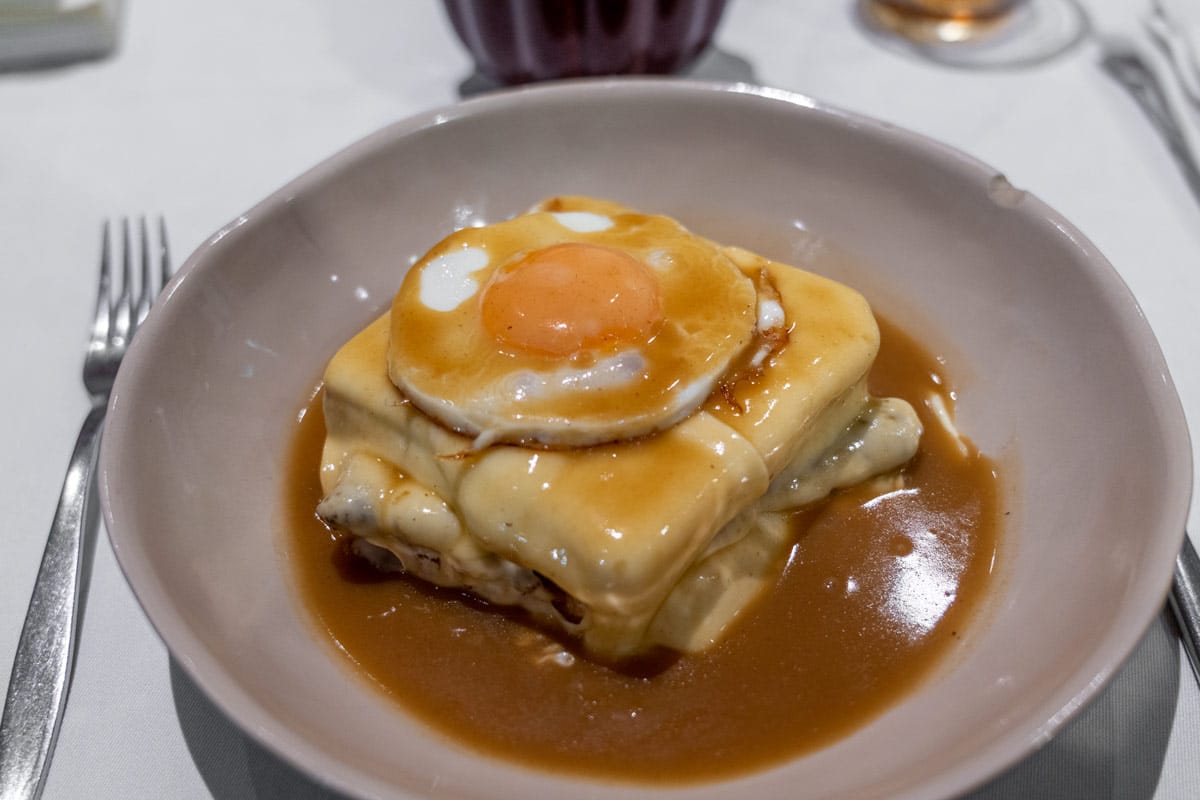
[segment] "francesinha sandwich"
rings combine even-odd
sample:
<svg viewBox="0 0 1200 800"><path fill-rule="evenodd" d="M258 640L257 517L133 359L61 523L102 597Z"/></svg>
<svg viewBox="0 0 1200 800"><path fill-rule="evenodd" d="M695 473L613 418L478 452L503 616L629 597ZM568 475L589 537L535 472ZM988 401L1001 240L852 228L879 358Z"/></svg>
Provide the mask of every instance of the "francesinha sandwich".
<svg viewBox="0 0 1200 800"><path fill-rule="evenodd" d="M457 231L432 248L405 276L389 312L368 326L335 354L325 374L321 518L353 538L353 551L380 566L468 592L492 604L521 607L541 623L565 631L600 658L624 658L658 646L693 652L715 643L758 594L772 586L788 541L787 513L843 487L894 472L915 454L921 430L914 411L902 399L870 397L865 382L878 348L879 331L867 303L857 292L828 279L696 236L671 219L588 198L562 196L504 223Z"/></svg>

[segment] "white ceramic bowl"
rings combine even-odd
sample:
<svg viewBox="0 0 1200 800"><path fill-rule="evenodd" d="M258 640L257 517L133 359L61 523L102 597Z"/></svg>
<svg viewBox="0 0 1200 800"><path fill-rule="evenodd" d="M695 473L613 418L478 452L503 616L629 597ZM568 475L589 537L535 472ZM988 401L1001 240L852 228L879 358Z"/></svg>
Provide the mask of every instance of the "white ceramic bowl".
<svg viewBox="0 0 1200 800"><path fill-rule="evenodd" d="M964 651L903 701L849 737L804 758L740 780L665 792L686 798L942 797L974 786L1042 744L1113 675L1161 606L1183 532L1190 485L1190 452L1182 411L1153 336L1130 294L1107 262L1068 222L989 168L927 139L776 91L656 80L619 80L565 84L492 95L404 121L375 134L313 169L221 230L193 255L134 343L113 394L101 463L102 500L114 548L138 599L180 664L226 714L271 748L335 788L366 796L483 798L663 796L639 787L616 787L542 774L479 756L430 733L347 673L321 641L295 598L280 528L281 466L292 415L335 349L390 300L410 259L456 226L508 217L548 194L587 193L676 216L708 237L757 249L780 260L826 267L865 293L878 310L947 356L960 390L959 425L1003 466L1008 517L1002 585ZM821 242L834 242L854 257L848 261L823 261Z"/></svg>

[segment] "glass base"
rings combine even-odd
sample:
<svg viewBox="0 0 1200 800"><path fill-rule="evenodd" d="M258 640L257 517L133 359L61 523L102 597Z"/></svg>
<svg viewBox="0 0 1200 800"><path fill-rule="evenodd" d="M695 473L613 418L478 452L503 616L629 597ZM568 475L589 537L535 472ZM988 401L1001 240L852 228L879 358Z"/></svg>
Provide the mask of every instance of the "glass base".
<svg viewBox="0 0 1200 800"><path fill-rule="evenodd" d="M954 67L979 69L1021 67L1043 62L1064 52L1083 40L1089 29L1088 17L1076 0L1028 0L1003 17L970 22L911 17L894 11L871 0L860 0L858 7L859 17L872 39L888 49Z"/></svg>

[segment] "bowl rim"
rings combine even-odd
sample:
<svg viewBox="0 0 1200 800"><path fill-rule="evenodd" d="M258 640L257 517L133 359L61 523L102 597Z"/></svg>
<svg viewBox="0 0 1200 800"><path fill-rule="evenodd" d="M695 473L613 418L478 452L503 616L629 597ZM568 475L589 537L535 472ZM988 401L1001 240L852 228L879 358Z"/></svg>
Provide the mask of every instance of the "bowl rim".
<svg viewBox="0 0 1200 800"><path fill-rule="evenodd" d="M777 105L781 109L828 118L915 149L973 179L1011 187L1002 173L967 153L932 137L791 91L751 84L674 78L629 76L612 78L578 78L502 89L407 116L352 142L296 176L213 233L190 254L163 292L129 349L108 404L110 433L102 443L98 466L98 492L105 526L117 561L140 607L175 661L212 702L247 735L321 784L348 794L391 796L404 790L344 763L288 728L226 674L220 661L170 608L169 593L134 547L126 547L121 520L114 510L113 487L120 482L116 455L135 434L124 422L123 397L135 391L149 351L146 342L166 329L173 307L185 301L192 285L203 277L205 267L248 234L244 228L369 155L422 132L461 120L524 107L581 102L629 102L653 97L721 103L730 100ZM1087 660L1090 670L1080 670L1055 697L1065 697L1056 713L1034 731L1009 732L903 796L953 796L980 786L1045 744L1107 685L1149 629L1171 586L1174 563L1164 557L1144 579L1159 589L1139 607L1122 611L1140 622L1120 636L1109 634ZM1029 218L1053 225L1084 256L1107 299L1131 312L1117 318L1148 359L1137 367L1158 390L1151 393L1160 428L1171 432L1175 444L1164 456L1173 485L1167 496L1179 498L1176 508L1163 512L1179 535L1160 543L1177 551L1183 542L1192 489L1192 454L1185 414L1160 346L1137 300L1118 272L1080 230L1031 192L1020 193ZM787 768L787 761L767 770Z"/></svg>

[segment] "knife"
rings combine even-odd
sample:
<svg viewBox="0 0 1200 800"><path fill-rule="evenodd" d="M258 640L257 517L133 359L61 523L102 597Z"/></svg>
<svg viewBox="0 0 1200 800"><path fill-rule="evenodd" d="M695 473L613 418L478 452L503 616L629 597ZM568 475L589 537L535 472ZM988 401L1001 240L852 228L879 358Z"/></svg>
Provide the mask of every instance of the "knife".
<svg viewBox="0 0 1200 800"><path fill-rule="evenodd" d="M1110 43L1104 49L1101 64L1105 71L1129 92L1162 137L1181 169L1186 182L1200 203L1200 165L1198 161L1195 129L1179 115L1188 113L1177 86L1165 87L1155 71L1133 46ZM1196 677L1200 682L1200 558L1185 531L1182 549L1177 557L1169 603L1178 624L1180 639Z"/></svg>

